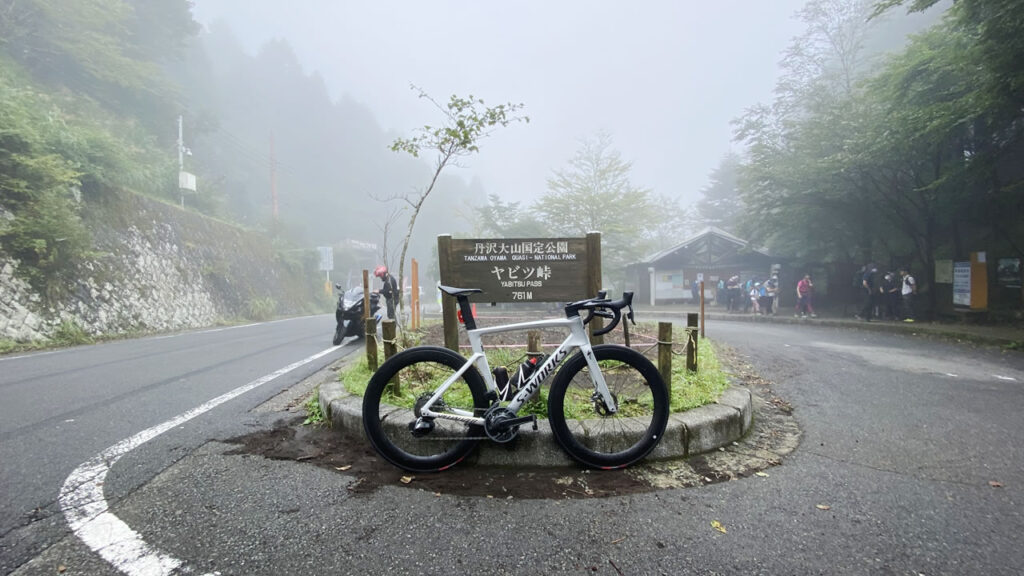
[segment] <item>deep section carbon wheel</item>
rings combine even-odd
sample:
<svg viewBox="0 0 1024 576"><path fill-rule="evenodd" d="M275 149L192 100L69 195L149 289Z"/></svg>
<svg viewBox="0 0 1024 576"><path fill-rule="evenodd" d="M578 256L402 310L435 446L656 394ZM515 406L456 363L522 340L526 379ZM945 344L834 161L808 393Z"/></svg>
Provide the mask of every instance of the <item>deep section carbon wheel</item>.
<svg viewBox="0 0 1024 576"><path fill-rule="evenodd" d="M618 405L614 414L596 392L585 357L581 351L570 358L557 373L550 389L548 402L549 420L554 436L563 449L576 460L590 467L608 469L625 467L645 457L660 442L668 421L669 399L666 387L656 367L639 352L617 345L593 346L593 352L609 390Z"/></svg>
<svg viewBox="0 0 1024 576"><path fill-rule="evenodd" d="M363 398L363 425L368 438L378 453L394 465L415 472L441 471L452 466L466 457L485 434L482 427L459 420L468 416L483 416L487 409L486 386L476 367L471 367L445 391L433 405L433 412L453 416L430 418L420 415L423 405L443 383L465 364L466 358L446 348L423 346L404 350L383 363L370 380Z"/></svg>

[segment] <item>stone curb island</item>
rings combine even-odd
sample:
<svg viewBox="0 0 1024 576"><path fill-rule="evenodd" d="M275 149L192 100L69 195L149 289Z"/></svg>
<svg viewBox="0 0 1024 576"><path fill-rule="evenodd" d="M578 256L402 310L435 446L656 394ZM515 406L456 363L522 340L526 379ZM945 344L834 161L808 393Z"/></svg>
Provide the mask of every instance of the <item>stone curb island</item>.
<svg viewBox="0 0 1024 576"><path fill-rule="evenodd" d="M663 439L646 459L651 460L675 459L712 451L739 440L750 430L752 423L752 395L748 389L732 385L723 392L717 402L679 413L671 414ZM556 444L547 420L538 420L538 431L527 426L521 430L517 439L510 446L483 440L464 463L471 465L522 467L553 467L578 465ZM365 438L362 425L362 398L346 391L342 383L334 379L322 381L319 388L319 401L326 419L336 431Z"/></svg>

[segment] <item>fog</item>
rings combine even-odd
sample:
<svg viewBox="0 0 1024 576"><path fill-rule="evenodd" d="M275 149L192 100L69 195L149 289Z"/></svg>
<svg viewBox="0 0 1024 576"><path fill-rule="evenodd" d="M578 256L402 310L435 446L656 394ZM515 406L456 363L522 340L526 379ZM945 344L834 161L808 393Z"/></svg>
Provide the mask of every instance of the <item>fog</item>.
<svg viewBox="0 0 1024 576"><path fill-rule="evenodd" d="M409 88L411 82L442 101L452 94L475 95L490 104L523 102L531 123L503 130L481 144L481 151L450 174L478 180L484 191L511 200L532 200L544 192L547 178L570 159L583 139L605 130L624 159L633 162L631 177L636 185L691 204L711 172L733 145L730 121L751 105L771 98L782 50L802 26L792 16L803 0L729 0L711 3L665 1L632 3L600 1L494 3L450 0L430 2L378 2L199 0L193 8L194 18L206 27L221 20L251 55L273 38L288 42L306 73L320 73L333 99L349 98L369 108L379 126L395 137L437 119L437 111Z"/></svg>

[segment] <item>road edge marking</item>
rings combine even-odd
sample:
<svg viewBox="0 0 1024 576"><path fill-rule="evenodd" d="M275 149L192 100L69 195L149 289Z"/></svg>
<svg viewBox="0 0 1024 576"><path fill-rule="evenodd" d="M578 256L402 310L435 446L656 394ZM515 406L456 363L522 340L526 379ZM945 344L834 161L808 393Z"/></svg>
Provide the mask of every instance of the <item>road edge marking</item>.
<svg viewBox="0 0 1024 576"><path fill-rule="evenodd" d="M103 484L112 466L128 452L163 433L207 412L220 405L279 377L341 348L341 346L334 346L234 389L169 420L140 432L115 444L78 466L64 481L59 497L59 503L70 528L81 541L115 568L129 576L168 575L181 566L181 561L156 549L145 542L140 535L110 511L103 493Z"/></svg>

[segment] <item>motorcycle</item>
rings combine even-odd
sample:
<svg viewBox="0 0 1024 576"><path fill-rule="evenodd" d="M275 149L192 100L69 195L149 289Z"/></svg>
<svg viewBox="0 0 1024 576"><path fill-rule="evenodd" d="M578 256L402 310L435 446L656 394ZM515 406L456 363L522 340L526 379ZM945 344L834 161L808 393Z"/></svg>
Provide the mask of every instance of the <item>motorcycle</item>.
<svg viewBox="0 0 1024 576"><path fill-rule="evenodd" d="M364 337L365 327L364 319L363 289L360 285L345 291L341 284L334 284L339 293L336 315L337 325L333 340L333 345L339 345L347 337L354 336L358 339ZM370 293L370 303L371 315L376 319L378 326L386 314L380 305L380 295L376 293Z"/></svg>

